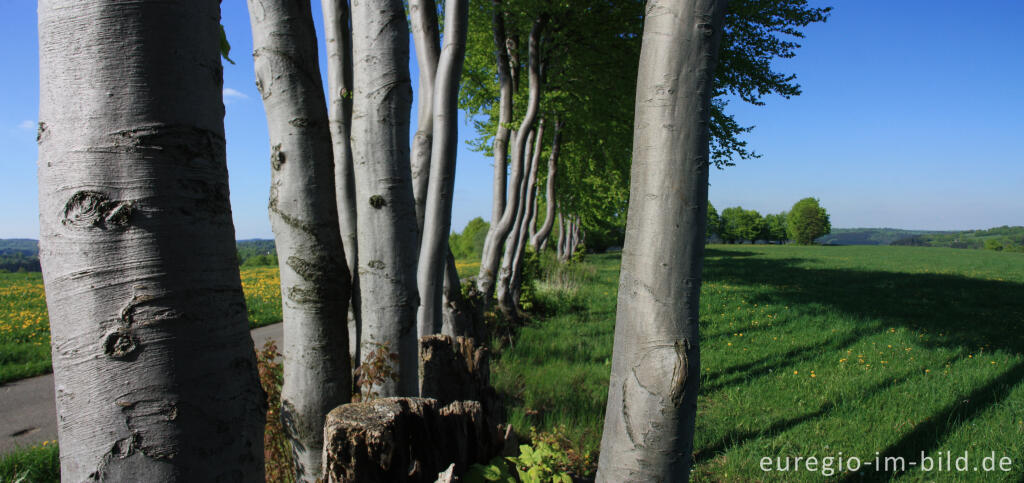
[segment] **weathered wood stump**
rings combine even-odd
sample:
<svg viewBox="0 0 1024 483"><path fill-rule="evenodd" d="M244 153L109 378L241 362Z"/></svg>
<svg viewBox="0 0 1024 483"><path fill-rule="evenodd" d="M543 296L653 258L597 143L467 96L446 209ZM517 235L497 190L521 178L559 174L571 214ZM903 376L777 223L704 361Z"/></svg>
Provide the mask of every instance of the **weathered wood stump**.
<svg viewBox="0 0 1024 483"><path fill-rule="evenodd" d="M386 398L362 403L346 404L335 409L327 415L324 433L324 476L329 483L354 482L432 482L454 462L456 475L463 472L470 464L487 461L501 450L502 438L486 421L480 403L473 401L456 401L445 405L434 399L414 398Z"/></svg>

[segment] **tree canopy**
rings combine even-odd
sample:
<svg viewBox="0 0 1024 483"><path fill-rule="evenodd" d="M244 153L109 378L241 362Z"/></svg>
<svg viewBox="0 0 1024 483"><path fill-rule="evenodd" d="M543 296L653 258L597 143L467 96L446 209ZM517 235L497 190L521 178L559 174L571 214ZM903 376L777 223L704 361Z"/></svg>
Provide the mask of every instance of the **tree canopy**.
<svg viewBox="0 0 1024 483"><path fill-rule="evenodd" d="M831 232L831 227L828 213L820 204L818 198L808 197L797 201L790 211L787 220L787 228L790 239L802 245L812 244L814 240Z"/></svg>

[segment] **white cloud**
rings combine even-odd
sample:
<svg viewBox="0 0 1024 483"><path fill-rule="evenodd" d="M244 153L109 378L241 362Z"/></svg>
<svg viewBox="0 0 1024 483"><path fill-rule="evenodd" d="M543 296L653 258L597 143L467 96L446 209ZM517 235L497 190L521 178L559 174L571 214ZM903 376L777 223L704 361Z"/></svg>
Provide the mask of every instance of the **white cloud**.
<svg viewBox="0 0 1024 483"><path fill-rule="evenodd" d="M20 123L16 126L20 129L25 130L35 130L37 126L35 121L31 120L25 120Z"/></svg>
<svg viewBox="0 0 1024 483"><path fill-rule="evenodd" d="M223 96L225 101L239 99L248 99L249 96L237 90L230 88L223 88Z"/></svg>

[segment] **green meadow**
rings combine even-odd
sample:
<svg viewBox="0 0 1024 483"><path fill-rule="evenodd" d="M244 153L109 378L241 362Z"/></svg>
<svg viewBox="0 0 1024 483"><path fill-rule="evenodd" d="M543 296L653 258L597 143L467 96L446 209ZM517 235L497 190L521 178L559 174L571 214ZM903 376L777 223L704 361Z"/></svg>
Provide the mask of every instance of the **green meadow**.
<svg viewBox="0 0 1024 483"><path fill-rule="evenodd" d="M935 248L887 246L808 247L765 245L711 245L707 249L701 303L701 393L699 399L693 478L698 481L816 481L820 480L1021 481L1024 470L1024 254ZM562 266L547 260L537 268L530 302L531 320L519 328L502 328L493 341L492 381L506 400L509 421L524 437L534 431L557 435L591 473L597 461L610 364L619 266L619 254L588 255L583 263ZM48 358L47 328L39 274L4 274L0 276L0 309L5 315L0 340L6 358L10 347L23 347L30 360ZM242 269L247 296L257 324L280 319L279 305L274 306L276 269ZM952 465L960 458L968 471L938 471L948 458ZM459 268L472 273L476 268L463 260ZM18 369L11 378L23 377L29 369ZM931 461L932 472L919 469ZM859 471L847 471L857 461ZM875 471L876 464L890 471Z"/></svg>
<svg viewBox="0 0 1024 483"><path fill-rule="evenodd" d="M860 246L845 247L750 245L712 245L707 250L701 304L701 392L698 405L694 479L700 481L813 481L826 477L856 480L1020 481L1024 467L1024 255L938 248ZM610 365L619 258L617 254L591 255L577 271L579 282L549 316L531 322L498 349L492 379L508 400L510 421L517 430L559 431L581 454L598 452ZM968 452L968 472L939 472L935 457L961 457ZM1012 460L1010 471L981 471L993 451L996 463ZM795 458L815 457L814 470L795 470ZM932 459L933 472L920 471L921 453ZM874 471L875 459L896 471ZM847 472L853 457L861 462L859 471ZM764 458L771 458L770 473L759 468ZM778 471L789 460L789 471Z"/></svg>

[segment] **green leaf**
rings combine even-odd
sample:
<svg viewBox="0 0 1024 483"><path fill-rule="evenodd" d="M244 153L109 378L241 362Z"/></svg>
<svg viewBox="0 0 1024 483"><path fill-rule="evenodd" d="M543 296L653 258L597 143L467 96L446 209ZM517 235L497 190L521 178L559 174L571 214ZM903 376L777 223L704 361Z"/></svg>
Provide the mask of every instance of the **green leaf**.
<svg viewBox="0 0 1024 483"><path fill-rule="evenodd" d="M229 58L231 47L227 39L225 30L223 25L220 25L220 52L223 58L233 65L235 62Z"/></svg>

